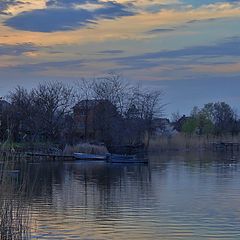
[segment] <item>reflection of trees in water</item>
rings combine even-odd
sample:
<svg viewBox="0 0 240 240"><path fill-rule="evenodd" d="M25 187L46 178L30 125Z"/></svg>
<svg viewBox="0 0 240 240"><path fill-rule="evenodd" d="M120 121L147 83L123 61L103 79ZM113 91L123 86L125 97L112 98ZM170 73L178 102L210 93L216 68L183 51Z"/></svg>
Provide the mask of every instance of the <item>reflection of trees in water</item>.
<svg viewBox="0 0 240 240"><path fill-rule="evenodd" d="M189 152L171 152L167 154L159 154L151 157L155 163L152 169L161 167L163 165L169 165L167 166L173 165L176 172L182 173L183 169L189 174L196 173L203 174L213 173L214 178L218 181L224 181L232 179L236 175L239 168L240 156L235 152L231 152L221 151L217 152L209 151L201 151L197 152L195 151Z"/></svg>
<svg viewBox="0 0 240 240"><path fill-rule="evenodd" d="M159 209L163 206L168 206L169 201L176 202L170 197L177 196L184 196L178 193L174 193L179 180L183 186L190 187L189 183L193 180L197 187L197 197L206 191L205 186L210 189L221 188L227 189L226 185L231 181L237 180L237 166L238 159L233 158L229 163L229 155L185 153L181 154L158 155L150 157L150 165L129 165L98 163L55 163L27 164L20 166L9 166L10 169L20 169L18 173L8 175L0 183L0 207L6 211L11 211L18 208L17 214L19 221L14 223L14 227L21 222L21 226L25 226L20 229L14 228L8 221L2 222L1 231L3 231L3 224L8 224L10 235L15 231L27 236L28 232L29 220L28 216L29 212L29 205L32 205L34 209L33 218L40 225L47 226L52 224L58 222L57 227L77 228L81 225L83 228L85 222L95 223L99 226L102 224L114 224L114 220L122 220L124 217L136 214L134 220L138 217L137 212L148 208ZM0 239L27 239L27 237L4 238L3 232ZM3 203L4 197L7 201L9 208L5 207ZM232 190L230 194L236 194Z"/></svg>
<svg viewBox="0 0 240 240"><path fill-rule="evenodd" d="M150 194L151 190L150 177L150 173L147 166L137 165L133 166L115 165L103 165L101 169L98 169L90 167L86 167L82 169L75 171L75 178L79 180L79 184L84 184L84 192L88 202L84 202L89 205L89 199L90 201L90 208L93 208L97 219L108 218L110 214L112 218L116 218L123 208L130 207L134 202L134 206L142 204L142 197Z"/></svg>
<svg viewBox="0 0 240 240"><path fill-rule="evenodd" d="M29 164L24 171L26 172L25 177L26 184L31 191L31 195L25 194L24 201L32 204L33 218L35 222L47 221L51 219L62 219L60 221L67 219L71 222L77 217L81 222L87 219L91 219L100 223L112 219L121 219L130 214L134 214L140 209L150 207L149 202L153 204L156 197L156 191L155 184L161 185L161 179L164 175L163 171L168 165L164 165L154 173L159 181L152 183L152 178L151 174L153 166L149 165L140 165L108 164L99 162L95 163L80 162L78 163L53 163Z"/></svg>
<svg viewBox="0 0 240 240"><path fill-rule="evenodd" d="M37 200L39 198L47 203L46 208L50 208L48 210L49 214L60 212L67 208L80 208L84 211L83 214L94 214L97 219L101 216L106 216L110 214L118 214L118 209L132 204L137 205L143 204L143 197L146 196L151 195L151 174L148 165L128 165L97 163L86 163L70 164L34 164L29 167L28 181L29 187L33 183L37 176L32 198ZM110 210L114 208L114 213Z"/></svg>
<svg viewBox="0 0 240 240"><path fill-rule="evenodd" d="M45 200L49 202L50 204L52 197L52 186L55 184L62 184L62 183L64 179L64 169L62 164L51 163L47 162L49 163L29 164L28 167L28 172L27 176L28 176L26 180L29 187L33 189L32 194L32 198L37 200L39 198L43 199L43 196L45 196Z"/></svg>
<svg viewBox="0 0 240 240"><path fill-rule="evenodd" d="M185 155L185 163L188 168L190 172L194 169L196 170L196 169L201 173L206 173L211 172L217 174L215 175L217 179L219 178L223 179L228 178L232 178L238 169L238 167L239 157L234 154L236 153L228 152L204 152L202 153L195 154L193 153L189 153Z"/></svg>
<svg viewBox="0 0 240 240"><path fill-rule="evenodd" d="M25 203L26 196L29 200L31 193L29 187L28 189L26 178L23 176L26 176L24 171L25 167L22 167L22 171L16 170L16 165L9 163L5 162L1 164L0 176L0 240L13 240L30 239L30 233L29 229L30 223L30 210L29 204Z"/></svg>
<svg viewBox="0 0 240 240"><path fill-rule="evenodd" d="M68 205L81 206L85 208L85 213L90 214L94 213L98 217L99 215L104 216L108 216L113 213L110 209L114 209L114 214L117 214L118 207L135 202L141 201L141 195L147 195L149 190L151 192L148 167L139 165L137 166L129 166L101 164L94 165L88 164L81 164L77 165L69 165L66 170L66 180L63 184L62 189L55 189L55 191L59 193L54 196L59 196L63 198L63 204Z"/></svg>

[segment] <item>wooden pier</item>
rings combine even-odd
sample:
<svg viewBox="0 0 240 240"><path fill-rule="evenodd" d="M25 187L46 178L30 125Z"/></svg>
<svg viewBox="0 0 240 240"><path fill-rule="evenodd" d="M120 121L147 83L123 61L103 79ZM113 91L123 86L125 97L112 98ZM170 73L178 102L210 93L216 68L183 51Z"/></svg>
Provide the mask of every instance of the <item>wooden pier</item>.
<svg viewBox="0 0 240 240"><path fill-rule="evenodd" d="M74 156L72 155L63 155L57 154L41 153L27 153L25 154L33 160L36 159L40 160L38 159L49 161L70 161L74 160Z"/></svg>
<svg viewBox="0 0 240 240"><path fill-rule="evenodd" d="M231 152L235 151L239 151L240 149L240 143L232 142L215 142L213 143L212 144L213 150L218 151L231 151Z"/></svg>
<svg viewBox="0 0 240 240"><path fill-rule="evenodd" d="M0 151L0 161L19 162L37 162L52 161L52 162L56 161L60 162L67 161L73 161L75 156L71 155L56 154L50 153L24 152L18 152L4 151Z"/></svg>

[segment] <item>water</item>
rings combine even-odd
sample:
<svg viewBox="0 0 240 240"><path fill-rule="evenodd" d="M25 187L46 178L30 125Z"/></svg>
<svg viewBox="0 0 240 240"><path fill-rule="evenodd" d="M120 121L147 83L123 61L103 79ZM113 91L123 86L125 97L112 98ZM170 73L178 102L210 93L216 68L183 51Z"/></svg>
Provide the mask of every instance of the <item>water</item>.
<svg viewBox="0 0 240 240"><path fill-rule="evenodd" d="M84 162L53 164L32 164L28 166L28 188L34 187L31 196L27 195L25 200L31 207L32 214L31 227L31 239L57 239L112 240L135 239L140 240L167 239L240 239L240 163L236 157L210 154L206 155L188 154L177 156L173 155L150 156L150 165L128 165Z"/></svg>

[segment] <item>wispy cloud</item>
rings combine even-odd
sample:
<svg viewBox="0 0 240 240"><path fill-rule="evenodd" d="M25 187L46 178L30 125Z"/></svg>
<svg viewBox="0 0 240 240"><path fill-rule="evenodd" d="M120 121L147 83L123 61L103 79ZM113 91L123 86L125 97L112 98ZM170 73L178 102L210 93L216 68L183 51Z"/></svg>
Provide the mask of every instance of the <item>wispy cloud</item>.
<svg viewBox="0 0 240 240"><path fill-rule="evenodd" d="M105 50L103 51L98 52L98 54L113 55L125 53L124 52L123 50Z"/></svg>
<svg viewBox="0 0 240 240"><path fill-rule="evenodd" d="M147 31L147 34L152 34L165 33L172 32L176 30L176 28L155 28L157 29L153 29L149 31Z"/></svg>
<svg viewBox="0 0 240 240"><path fill-rule="evenodd" d="M63 1L48 1L47 4L48 8L44 9L39 9L19 14L10 18L5 21L5 25L16 29L21 30L37 32L48 32L63 31L67 31L75 29L87 26L85 25L96 23L97 20L102 19L113 19L125 16L130 16L135 13L129 11L125 6L114 2L105 2L100 4L98 1L94 1L101 7L91 10L82 8L76 6L77 1L68 1L67 4Z"/></svg>
<svg viewBox="0 0 240 240"><path fill-rule="evenodd" d="M75 70L78 68L82 67L84 64L85 63L81 60L65 60L67 61L62 61L48 62L23 64L17 64L14 66L8 66L0 68L5 71L12 71L24 73L28 73L30 74L38 72L43 72L52 69L56 70L60 69Z"/></svg>
<svg viewBox="0 0 240 240"><path fill-rule="evenodd" d="M202 59L204 58L208 59L210 57L222 57L226 56L235 57L240 57L240 37L236 36L219 42L215 44L202 46L187 47L182 49L155 52L151 52L139 55L125 57L113 58L109 60L116 61L125 65L142 68L143 67L151 66L155 66L158 64L156 60L170 59L174 59L194 57L198 57Z"/></svg>
<svg viewBox="0 0 240 240"><path fill-rule="evenodd" d="M23 12L3 19L6 19L2 25L0 21L0 30L2 34L0 37L0 43L11 44L20 44L25 43L27 39L35 44L51 45L60 44L76 44L80 45L90 43L95 43L111 41L144 41L148 39L159 37L162 35L168 35L181 34L184 25L190 25L190 22L212 21L208 19L225 19L236 18L240 16L240 3L234 3L227 5L211 4L211 6L201 6L197 8L190 7L184 10L178 9L163 9L157 13L136 11L132 9L129 5L133 4L137 5L138 1L129 2L124 0L116 2L99 0L86 2L82 0L80 5L92 4L98 6L92 9L82 8L75 4L78 1L62 1L44 2L40 0L41 4L37 5L35 10L23 11L30 8L21 8ZM191 29L192 34L196 29ZM7 39L2 35L8 35ZM190 42L190 37L186 39ZM149 3L152 1L145 0ZM209 27L205 26L206 30ZM190 34L185 32L184 34Z"/></svg>
<svg viewBox="0 0 240 240"><path fill-rule="evenodd" d="M34 52L40 49L36 46L32 44L28 43L25 44L21 44L15 45L4 44L0 45L0 56L3 55L15 56L19 56L23 54L24 53L30 52Z"/></svg>
<svg viewBox="0 0 240 240"><path fill-rule="evenodd" d="M26 12L38 9L44 9L46 6L46 1L44 0L31 1L27 0L4 0L0 2L0 13L5 15L14 16L20 13L25 12Z"/></svg>
<svg viewBox="0 0 240 240"><path fill-rule="evenodd" d="M192 69L192 71L202 73L222 74L240 74L240 62L235 62L231 63L227 63L213 64L208 65L204 64L198 65L190 65L190 66Z"/></svg>

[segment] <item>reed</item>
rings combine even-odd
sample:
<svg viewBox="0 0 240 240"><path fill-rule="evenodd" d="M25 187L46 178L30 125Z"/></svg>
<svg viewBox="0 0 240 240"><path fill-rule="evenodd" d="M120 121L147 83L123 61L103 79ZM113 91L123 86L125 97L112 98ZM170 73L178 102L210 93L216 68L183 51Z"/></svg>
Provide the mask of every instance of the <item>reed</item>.
<svg viewBox="0 0 240 240"><path fill-rule="evenodd" d="M76 152L79 152L91 154L104 154L108 153L108 151L106 147L101 145L97 145L86 143L81 143L76 145L70 146L72 145L66 145L63 151L63 154L70 155Z"/></svg>
<svg viewBox="0 0 240 240"><path fill-rule="evenodd" d="M234 142L239 143L240 141L240 135L238 136L224 135L226 136L214 136L210 135L206 136L192 135L188 135L181 133L179 133L175 135L170 137L166 136L159 136L155 137L150 140L149 150L154 152L159 151L196 151L211 150L212 146L212 143L217 142Z"/></svg>
<svg viewBox="0 0 240 240"><path fill-rule="evenodd" d="M0 167L0 228L0 240L13 240L30 239L30 222L31 218L30 213L30 206L26 203L24 199L26 195L30 193L30 190L27 185L26 176L20 179L19 176L19 171L15 170L16 166L12 161L2 161ZM10 155L6 158L10 159Z"/></svg>

